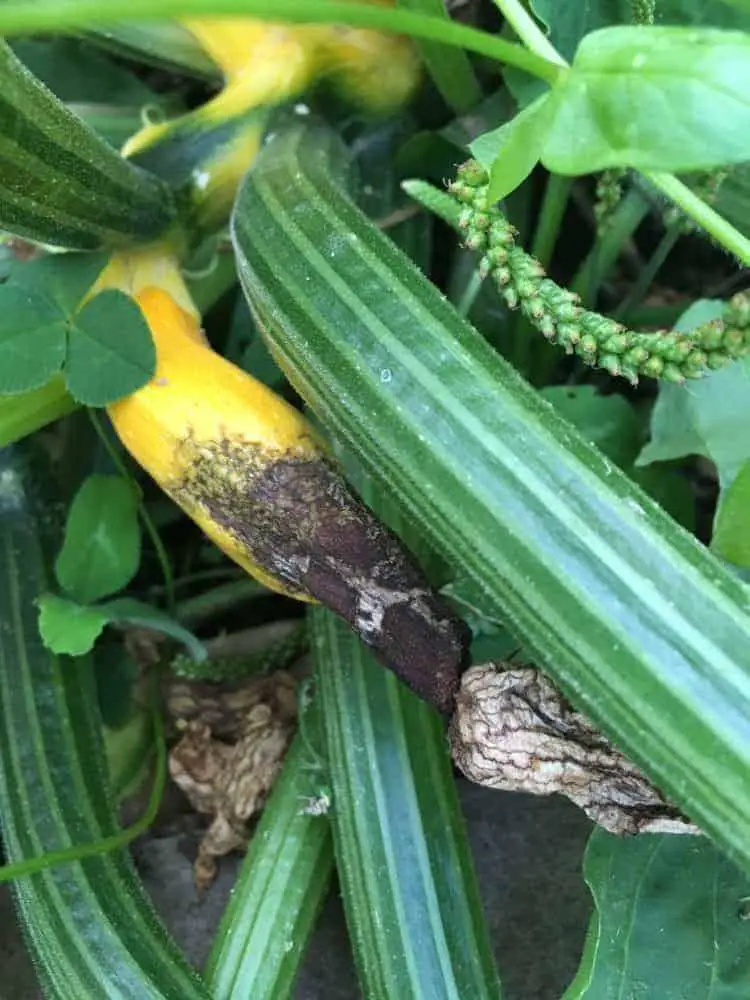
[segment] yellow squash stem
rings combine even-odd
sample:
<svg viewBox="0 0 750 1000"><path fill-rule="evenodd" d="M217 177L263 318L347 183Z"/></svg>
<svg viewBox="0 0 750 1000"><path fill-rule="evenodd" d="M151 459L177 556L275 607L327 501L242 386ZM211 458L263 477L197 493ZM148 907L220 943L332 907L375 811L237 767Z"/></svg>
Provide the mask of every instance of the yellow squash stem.
<svg viewBox="0 0 750 1000"><path fill-rule="evenodd" d="M157 352L157 370L147 385L107 408L116 432L131 455L224 553L270 588L297 599L321 602L343 617L382 660L423 697L449 713L468 648L468 631L430 587L399 542L350 491L315 431L304 416L260 382L214 352L202 334L199 317L182 282L176 259L162 246L145 250L115 255L90 293L117 287L135 297L152 332Z"/></svg>

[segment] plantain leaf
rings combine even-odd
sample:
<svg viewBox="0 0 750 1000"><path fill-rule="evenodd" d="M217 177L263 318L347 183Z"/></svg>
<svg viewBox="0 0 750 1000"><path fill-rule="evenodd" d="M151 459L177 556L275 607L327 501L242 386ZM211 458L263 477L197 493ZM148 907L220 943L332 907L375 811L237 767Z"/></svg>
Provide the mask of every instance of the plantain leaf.
<svg viewBox="0 0 750 1000"><path fill-rule="evenodd" d="M750 924L745 917L750 881L704 837L673 835L646 835L626 839L597 830L591 835L583 868L596 905L579 973L562 1000L607 1000L634 996L641 1000L744 1000L750 993Z"/></svg>

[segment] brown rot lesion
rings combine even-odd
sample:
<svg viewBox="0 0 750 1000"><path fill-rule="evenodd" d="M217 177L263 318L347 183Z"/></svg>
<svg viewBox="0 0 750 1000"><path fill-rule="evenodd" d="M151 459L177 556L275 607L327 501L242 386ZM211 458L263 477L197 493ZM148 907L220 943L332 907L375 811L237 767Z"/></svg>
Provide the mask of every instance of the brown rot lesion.
<svg viewBox="0 0 750 1000"><path fill-rule="evenodd" d="M234 537L253 561L293 590L313 598L342 617L388 668L392 669L413 691L443 712L450 713L461 673L466 665L470 635L466 626L429 584L404 546L351 491L340 473L328 459L273 454L249 454L246 445L225 441L196 450L189 474L181 485L215 522Z"/></svg>

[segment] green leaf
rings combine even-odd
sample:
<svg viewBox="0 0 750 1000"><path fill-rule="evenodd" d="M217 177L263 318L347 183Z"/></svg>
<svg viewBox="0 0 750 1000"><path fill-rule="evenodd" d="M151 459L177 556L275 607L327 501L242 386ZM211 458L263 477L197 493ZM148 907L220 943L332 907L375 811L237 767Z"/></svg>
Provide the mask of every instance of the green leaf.
<svg viewBox="0 0 750 1000"><path fill-rule="evenodd" d="M8 284L0 287L0 394L16 394L39 388L49 381L62 368L66 345L66 323L58 308L42 294Z"/></svg>
<svg viewBox="0 0 750 1000"><path fill-rule="evenodd" d="M711 546L713 551L732 564L746 568L750 567L750 460L742 466L729 487L722 494L716 518Z"/></svg>
<svg viewBox="0 0 750 1000"><path fill-rule="evenodd" d="M14 449L0 453L0 666L0 809L5 857L13 864L79 845L88 847L118 832L101 735L101 720L89 659L59 660L39 643L35 598L47 588L39 533L49 530L50 508L37 511L26 495ZM209 995L158 918L125 850L110 841L110 851L42 870L14 882L17 910L43 995L50 1000L109 998L113 1000L208 1000Z"/></svg>
<svg viewBox="0 0 750 1000"><path fill-rule="evenodd" d="M47 255L27 262L15 270L10 283L31 293L42 294L59 309L60 314L68 318L75 313L84 297L93 285L108 262L109 254L99 252L82 254L78 253L56 254Z"/></svg>
<svg viewBox="0 0 750 1000"><path fill-rule="evenodd" d="M585 877L597 904L578 977L564 995L564 1000L600 1000L630 997L647 1000L744 1000L750 993L750 923L742 917L745 899L750 895L750 880L725 858L707 838L678 835L646 835L630 838L616 837L597 828L591 836L585 858Z"/></svg>
<svg viewBox="0 0 750 1000"><path fill-rule="evenodd" d="M332 798L331 818L339 880L362 990L365 997L422 1000L426 997L498 998L499 990L441 719L433 709L419 700L373 659L349 629L326 610L311 611L313 651L326 740Z"/></svg>
<svg viewBox="0 0 750 1000"><path fill-rule="evenodd" d="M201 662L206 660L207 654L204 644L190 632L163 612L135 599L123 598L96 605L81 604L53 594L46 594L39 598L39 630L45 646L54 653L78 656L90 651L107 624L127 624L155 630L169 636L182 644L192 659Z"/></svg>
<svg viewBox="0 0 750 1000"><path fill-rule="evenodd" d="M466 112L481 100L482 92L467 53L461 49L426 41L421 41L416 43L426 69L436 87L448 106L456 113ZM450 16L442 0L397 0L398 7L439 18L449 20Z"/></svg>
<svg viewBox="0 0 750 1000"><path fill-rule="evenodd" d="M534 168L539 159L550 116L549 94L545 93L521 111L510 121L496 129L479 137L470 146L471 153L490 173L489 198L493 202L503 199L524 181Z"/></svg>
<svg viewBox="0 0 750 1000"><path fill-rule="evenodd" d="M95 474L88 477L77 492L69 511L63 545L55 565L57 579L65 591L81 603L91 602L123 588L136 573L140 559L140 534L138 522L138 499L132 485L122 477Z"/></svg>
<svg viewBox="0 0 750 1000"><path fill-rule="evenodd" d="M337 181L347 154L336 135L309 123L291 128L262 149L238 197L232 232L241 283L284 371L329 432L347 446L432 542L457 574L471 578L537 661L625 752L722 846L749 864L750 771L750 624L747 592L740 582L548 405L449 304L437 289L354 206ZM341 248L333 257L323 249L331 244Z"/></svg>
<svg viewBox="0 0 750 1000"><path fill-rule="evenodd" d="M738 428L750 426L750 358L745 358L690 385L661 385L651 418L651 441L645 446L637 460L638 466L696 455L706 456L717 465L722 486L727 487L745 462L750 458L750 435L738 432ZM720 303L706 301L696 302L682 317L674 329L685 330L719 315Z"/></svg>
<svg viewBox="0 0 750 1000"><path fill-rule="evenodd" d="M632 167L640 170L686 172L750 160L750 35L709 29L642 27L610 27L586 36L580 44L570 72L555 86L552 96L553 114L542 152L542 162L552 172L568 175L584 174L612 167Z"/></svg>
<svg viewBox="0 0 750 1000"><path fill-rule="evenodd" d="M132 393L146 383L154 375L156 364L156 352L148 325L137 303L125 293L115 290L107 290L99 293L76 315L70 330L66 370L69 391L77 401L90 406L104 406Z"/></svg>
<svg viewBox="0 0 750 1000"><path fill-rule="evenodd" d="M327 816L306 813L315 794L315 766L301 738L297 736L289 750L249 846L248 852L213 942L205 973L207 984L215 1000L285 1000L293 995L294 983L333 871L333 853L330 826Z"/></svg>
<svg viewBox="0 0 750 1000"><path fill-rule="evenodd" d="M62 377L56 377L46 385L38 389L13 397L0 397L0 448L19 440L73 411L77 405L65 390L65 384Z"/></svg>
<svg viewBox="0 0 750 1000"><path fill-rule="evenodd" d="M3 41L0 50L0 228L34 241L77 250L94 250L106 247L130 245L159 237L169 226L175 215L174 202L167 185L126 161L58 100L15 56Z"/></svg>
<svg viewBox="0 0 750 1000"><path fill-rule="evenodd" d="M629 402L619 394L602 395L592 386L552 386L540 390L540 395L546 399L590 441L621 468L626 468L632 464L638 453L641 437L640 423L637 414Z"/></svg>
<svg viewBox="0 0 750 1000"><path fill-rule="evenodd" d="M125 597L116 599L97 606L96 609L105 614L107 622L133 625L159 632L181 643L194 661L203 662L208 657L204 644L187 629L164 612L144 602Z"/></svg>
<svg viewBox="0 0 750 1000"><path fill-rule="evenodd" d="M45 594L38 599L39 613L39 631L45 647L57 654L63 655L80 656L90 651L107 623L107 615L99 608L80 604L53 594Z"/></svg>

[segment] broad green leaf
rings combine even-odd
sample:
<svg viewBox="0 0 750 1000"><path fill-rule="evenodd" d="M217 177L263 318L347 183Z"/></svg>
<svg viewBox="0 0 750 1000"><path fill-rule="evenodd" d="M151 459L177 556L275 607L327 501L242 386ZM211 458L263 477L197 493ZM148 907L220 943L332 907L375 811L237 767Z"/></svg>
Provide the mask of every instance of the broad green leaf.
<svg viewBox="0 0 750 1000"><path fill-rule="evenodd" d="M619 394L600 395L593 386L579 386L553 386L540 390L540 395L554 405L555 409L578 428L585 438L595 445L621 468L626 468L634 461L639 449L641 434L639 419L631 404Z"/></svg>
<svg viewBox="0 0 750 1000"><path fill-rule="evenodd" d="M88 477L81 486L70 507L63 545L55 566L58 582L70 596L83 603L94 601L126 586L137 571L140 559L140 535L138 521L138 500L133 486L122 477L95 474Z"/></svg>
<svg viewBox="0 0 750 1000"><path fill-rule="evenodd" d="M40 293L9 284L0 287L0 394L16 394L39 388L47 383L62 367L66 346L66 327L64 317L56 306Z"/></svg>
<svg viewBox="0 0 750 1000"><path fill-rule="evenodd" d="M549 94L545 93L521 111L510 121L496 129L479 137L470 146L472 154L490 173L489 198L493 202L503 199L524 181L538 162L549 119Z"/></svg>
<svg viewBox="0 0 750 1000"><path fill-rule="evenodd" d="M731 563L744 568L750 567L750 461L747 461L741 468L729 487L723 492L716 518L711 546L714 552Z"/></svg>
<svg viewBox="0 0 750 1000"><path fill-rule="evenodd" d="M726 859L706 837L675 835L644 835L627 839L596 830L591 836L585 858L585 877L597 904L578 977L565 994L564 1000L706 1000L745 1000L750 994L750 922L742 918L746 898L750 895L750 879Z"/></svg>
<svg viewBox="0 0 750 1000"><path fill-rule="evenodd" d="M132 393L146 383L155 374L156 356L151 333L140 309L133 299L120 291L108 290L100 293L83 307L73 321L70 332L66 370L68 388L75 399L88 406L104 406Z"/></svg>
<svg viewBox="0 0 750 1000"><path fill-rule="evenodd" d="M206 646L187 629L164 612L144 602L125 597L116 599L96 607L105 614L108 622L127 624L154 630L168 636L182 644L193 660L201 662L207 659Z"/></svg>
<svg viewBox="0 0 750 1000"><path fill-rule="evenodd" d="M702 455L711 459L717 466L722 487L730 485L740 468L750 457L750 436L743 429L750 427L750 359L746 358L706 377L694 385L662 386L652 416L652 440L643 450L638 460L638 465L695 455Z"/></svg>
<svg viewBox="0 0 750 1000"><path fill-rule="evenodd" d="M57 376L46 385L38 389L14 397L0 397L0 448L19 440L39 429L71 412L77 405L66 391L63 376Z"/></svg>
<svg viewBox="0 0 750 1000"><path fill-rule="evenodd" d="M651 418L651 440L644 448L637 460L639 466L696 455L706 456L717 465L722 486L727 488L742 465L750 458L750 436L738 429L750 427L750 358L744 358L689 385L661 385ZM720 303L702 299L684 313L674 329L685 331L720 315Z"/></svg>
<svg viewBox="0 0 750 1000"><path fill-rule="evenodd" d="M107 615L100 608L80 604L53 594L45 594L38 599L39 613L39 630L44 646L55 654L64 655L79 656L89 652L107 623Z"/></svg>
<svg viewBox="0 0 750 1000"><path fill-rule="evenodd" d="M641 170L687 172L750 160L750 34L709 29L642 27L611 27L585 36L577 52L570 72L555 87L552 95L553 115L542 153L542 162L553 172L568 175L584 174L612 167L633 167Z"/></svg>

